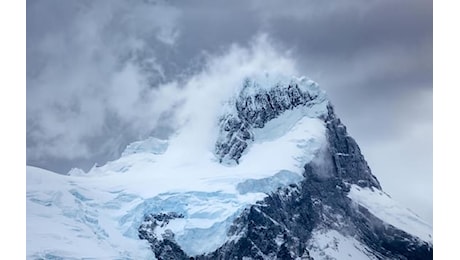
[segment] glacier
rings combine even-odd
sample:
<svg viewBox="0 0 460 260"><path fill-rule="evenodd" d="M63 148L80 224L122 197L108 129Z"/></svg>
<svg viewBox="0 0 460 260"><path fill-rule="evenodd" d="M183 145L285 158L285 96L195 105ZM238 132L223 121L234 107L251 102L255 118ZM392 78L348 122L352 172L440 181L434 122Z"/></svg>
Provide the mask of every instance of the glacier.
<svg viewBox="0 0 460 260"><path fill-rule="evenodd" d="M74 168L67 176L27 165L27 212L27 259L155 259L154 251L148 241L139 239L140 234L157 243L172 241L188 256L205 255L241 238L241 233L230 232L236 222L254 205L269 198L270 194L300 185L305 179L306 166L312 163L328 149L330 127L325 120L330 115L329 102L325 94L316 83L304 77L299 78L264 74L256 77L243 79L234 96L228 98L221 111L194 116L209 116L213 118L191 118L167 140L152 137L129 144L120 157L101 166L95 166L86 173ZM363 177L360 181L361 187L350 182L348 196L356 204L366 208L373 214L385 222L431 243L431 227L409 211L372 186L379 188L378 182L371 177ZM352 259L373 259L368 247L354 238L333 230L314 229L308 248L315 259L334 259L344 252ZM202 120L212 120L212 129L205 130L210 136L187 130L195 129ZM334 155L338 163L348 155L338 151ZM282 238L277 238L278 247L282 246Z"/></svg>

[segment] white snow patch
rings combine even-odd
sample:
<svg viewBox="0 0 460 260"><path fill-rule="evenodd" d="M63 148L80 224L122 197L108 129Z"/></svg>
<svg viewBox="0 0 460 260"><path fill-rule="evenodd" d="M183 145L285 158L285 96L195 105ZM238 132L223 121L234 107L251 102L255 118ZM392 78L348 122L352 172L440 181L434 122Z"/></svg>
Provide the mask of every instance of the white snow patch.
<svg viewBox="0 0 460 260"><path fill-rule="evenodd" d="M348 195L353 201L366 208L374 215L383 221L414 236L418 237L424 241L432 243L432 226L427 223L414 213L394 200L382 191L376 189L372 190L369 188L362 188L356 185L352 185Z"/></svg>
<svg viewBox="0 0 460 260"><path fill-rule="evenodd" d="M75 175L73 176L80 175L84 175L86 174L82 169L78 168L73 168L66 174L69 175Z"/></svg>
<svg viewBox="0 0 460 260"><path fill-rule="evenodd" d="M272 175L282 169L298 172L307 162L311 161L325 141L325 129L324 122L316 118L305 117L300 108L294 110L285 112L278 117L268 122L264 128L254 129L254 142L248 148L248 152L241 159L239 164L243 167L256 167L260 169L272 170L279 169L275 172L272 172Z"/></svg>
<svg viewBox="0 0 460 260"><path fill-rule="evenodd" d="M140 153L144 153L163 154L166 150L168 146L168 141L166 140L159 139L154 137L150 137L146 139L146 140L134 142L128 145L122 154L122 156L126 156L131 154Z"/></svg>
<svg viewBox="0 0 460 260"><path fill-rule="evenodd" d="M344 236L335 230L320 230L312 231L312 236L307 246L311 257L312 257L316 260L341 260L343 259L360 260L378 259L371 254L371 250L353 237Z"/></svg>
<svg viewBox="0 0 460 260"><path fill-rule="evenodd" d="M237 184L236 188L240 194L255 193L253 192L269 193L274 191L281 187L285 187L291 184L299 183L303 178L302 176L296 173L284 170L283 170L270 177L259 179L248 179Z"/></svg>

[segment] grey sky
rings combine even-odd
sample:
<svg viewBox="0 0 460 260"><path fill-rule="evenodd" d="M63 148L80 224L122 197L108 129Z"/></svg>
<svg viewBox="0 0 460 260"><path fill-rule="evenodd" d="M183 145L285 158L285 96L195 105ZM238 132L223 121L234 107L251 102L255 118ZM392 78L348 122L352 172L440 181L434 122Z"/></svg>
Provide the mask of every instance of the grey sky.
<svg viewBox="0 0 460 260"><path fill-rule="evenodd" d="M278 50L288 50L301 72L316 81L325 89L350 133L358 142L375 175L379 178L385 191L426 219L432 221L432 52L433 31L432 0L411 0L289 1L156 1L73 1L41 0L27 2L27 163L64 173L73 167L88 169L96 162L101 163L116 158L127 143L153 133L160 134L167 132L172 103L147 93L158 85L184 78L200 70L206 57L218 55L226 51L233 42L246 47L257 33L266 33ZM135 82L131 88L126 88L127 82Z"/></svg>

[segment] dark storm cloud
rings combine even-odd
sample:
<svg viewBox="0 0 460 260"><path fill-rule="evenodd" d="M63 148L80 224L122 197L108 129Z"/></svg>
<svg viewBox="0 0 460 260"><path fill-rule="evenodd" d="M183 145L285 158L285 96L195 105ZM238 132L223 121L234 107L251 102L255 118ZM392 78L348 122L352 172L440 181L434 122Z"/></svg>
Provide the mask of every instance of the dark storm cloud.
<svg viewBox="0 0 460 260"><path fill-rule="evenodd" d="M293 42L302 43L302 52L319 55L335 56L339 58L346 58L364 50L380 48L389 45L410 46L415 47L430 40L432 36L432 13L431 2L423 1L371 1L361 2L362 6L351 8L347 4L346 8L321 11L321 6L315 6L308 3L318 3L314 1L305 1L305 10L314 8L319 14L302 17L297 19L292 19L288 16L275 17L269 22L275 34L281 39L288 39Z"/></svg>
<svg viewBox="0 0 460 260"><path fill-rule="evenodd" d="M67 70L56 78L49 75L49 66L60 71L65 61L79 60L77 54L96 54L73 41L72 29L81 28L76 31L85 37L94 25L97 33L103 33L102 41L85 43L106 47L111 52L102 51L102 63L86 62L77 63L77 75L87 75L86 64L108 66L109 70L102 70L103 80L114 79L115 63L110 61L111 53L119 53L129 47L116 44L123 38L141 41L145 46L136 49L140 58L143 52L152 57L151 63L129 63L153 65L149 72L155 73L150 87L193 74L201 70L207 57L225 53L233 43L248 47L252 38L259 33L266 33L278 50L289 50L300 72L318 82L327 92L341 118L360 145L373 170L387 191L407 204L418 204L419 211L426 219L431 220L432 205L422 203L432 199L432 143L432 43L433 31L432 0L416 0L282 1L269 0L251 1L163 1L169 6L164 14L158 12L152 15L130 6L137 1L102 1L93 8L92 1L42 1L27 1L27 143L28 163L63 172L73 167L87 167L98 161L116 158L124 145L154 129L169 129L168 123L158 126L160 115L145 117L134 116L139 110L130 111L137 99L118 109L115 101L123 99L126 92L116 95L119 86L102 88L100 98L86 100L87 95L80 92L92 89L75 87L73 91L58 89L73 75ZM44 109L43 101L50 102L67 94L86 97L73 105L58 104ZM55 118L74 114L80 120L63 123L88 124L87 128L70 129L59 124ZM152 107L144 106L144 110L153 114L166 112L161 103ZM145 78L145 73L133 71L123 78L127 80ZM115 21L121 16L132 22L134 17L140 17L129 25ZM68 157L58 155L69 151L65 147L81 151ZM61 113L53 112L56 117L43 115L53 107ZM415 190L409 195L405 194L399 183L406 183L406 190ZM143 84L135 89L135 93L146 93ZM54 87L47 87L37 79L44 79ZM99 104L100 100L114 98L113 102ZM86 120L89 113L100 120ZM42 89L47 91L48 98L39 95ZM150 124L137 124L145 119L151 120ZM65 132L71 132L68 138L60 139ZM114 14L117 19L104 19L104 15L109 17ZM150 131L135 129L142 127L151 127ZM36 149L49 144L51 149ZM38 134L48 130L52 135ZM100 10L101 19L93 9ZM86 112L84 105L93 108ZM84 15L91 10L93 15ZM159 100L152 97L148 101ZM163 106L172 105L168 101Z"/></svg>

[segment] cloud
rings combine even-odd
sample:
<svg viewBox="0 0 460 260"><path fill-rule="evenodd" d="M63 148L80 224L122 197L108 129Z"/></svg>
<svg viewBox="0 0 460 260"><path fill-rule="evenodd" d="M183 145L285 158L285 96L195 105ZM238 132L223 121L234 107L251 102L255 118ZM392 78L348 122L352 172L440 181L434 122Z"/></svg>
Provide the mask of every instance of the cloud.
<svg viewBox="0 0 460 260"><path fill-rule="evenodd" d="M433 199L433 176L431 173L433 169L433 144L432 140L433 132L433 128L432 121L426 119L417 124L408 125L405 129L404 133L392 138L374 138L361 143L361 149L373 172L378 178L384 190L394 198L399 201L424 218L428 223L433 221L432 209ZM431 113L432 109L427 102L420 104L412 104L406 100L406 104L402 105L405 109L409 108L413 112L424 112ZM432 95L427 93L419 99L431 99Z"/></svg>
<svg viewBox="0 0 460 260"><path fill-rule="evenodd" d="M47 1L28 3L28 28L32 33L28 34L27 49L28 58L27 91L27 160L36 161L49 156L70 159L91 157L111 149L116 150L116 140L121 135L144 135L154 127L164 111L160 94L156 95L155 82L159 82L164 76L161 64L157 62L155 50L157 46L172 48L179 34L175 26L179 13L175 8L159 3L116 0L118 1L81 1L77 2ZM37 20L42 18L49 19L48 24ZM99 136L105 136L104 141L94 138ZM65 16L58 16L62 10Z"/></svg>

